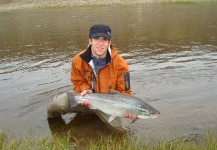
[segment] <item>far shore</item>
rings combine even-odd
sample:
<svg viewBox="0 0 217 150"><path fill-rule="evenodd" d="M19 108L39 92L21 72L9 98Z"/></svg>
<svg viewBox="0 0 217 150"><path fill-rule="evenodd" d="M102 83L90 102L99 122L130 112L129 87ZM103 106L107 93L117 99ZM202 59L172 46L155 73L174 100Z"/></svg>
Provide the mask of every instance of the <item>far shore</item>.
<svg viewBox="0 0 217 150"><path fill-rule="evenodd" d="M55 7L64 7L83 6L97 6L116 5L129 5L148 4L217 4L216 0L108 0L110 1L106 0L36 0L9 0L11 1L6 0L2 0L0 3L0 12L10 11L14 10L27 9L46 8Z"/></svg>

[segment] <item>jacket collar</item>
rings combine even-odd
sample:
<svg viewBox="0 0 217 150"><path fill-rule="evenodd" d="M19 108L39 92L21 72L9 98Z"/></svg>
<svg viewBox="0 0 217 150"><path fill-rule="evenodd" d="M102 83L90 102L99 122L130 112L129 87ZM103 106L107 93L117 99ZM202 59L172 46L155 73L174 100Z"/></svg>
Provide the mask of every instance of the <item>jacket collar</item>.
<svg viewBox="0 0 217 150"><path fill-rule="evenodd" d="M92 59L91 54L91 45L87 46L89 47L84 51L85 52L80 55L80 56L82 60L83 60L88 64L91 60ZM107 51L106 60L106 64L110 63L111 61L111 56L112 54L110 46Z"/></svg>

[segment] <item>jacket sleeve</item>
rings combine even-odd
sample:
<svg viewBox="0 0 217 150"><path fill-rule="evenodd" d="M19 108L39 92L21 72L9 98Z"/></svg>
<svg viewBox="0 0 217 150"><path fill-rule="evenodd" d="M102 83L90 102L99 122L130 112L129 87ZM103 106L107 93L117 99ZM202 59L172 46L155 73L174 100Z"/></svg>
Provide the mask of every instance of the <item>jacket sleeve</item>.
<svg viewBox="0 0 217 150"><path fill-rule="evenodd" d="M119 55L118 68L118 72L117 85L116 90L120 91L121 93L125 93L131 95L132 91L132 89L133 88L129 87L128 88L126 87L130 85L130 79L129 77L127 81L123 78L125 78L125 74L128 74L128 78L129 76L129 69L128 65L124 59L120 56Z"/></svg>
<svg viewBox="0 0 217 150"><path fill-rule="evenodd" d="M82 65L82 60L78 60L80 59L82 59L76 56L72 59L71 68L70 79L74 87L74 89L77 93L81 93L83 90L88 89L90 88L89 84L87 82L84 78L84 72L83 68L84 68Z"/></svg>

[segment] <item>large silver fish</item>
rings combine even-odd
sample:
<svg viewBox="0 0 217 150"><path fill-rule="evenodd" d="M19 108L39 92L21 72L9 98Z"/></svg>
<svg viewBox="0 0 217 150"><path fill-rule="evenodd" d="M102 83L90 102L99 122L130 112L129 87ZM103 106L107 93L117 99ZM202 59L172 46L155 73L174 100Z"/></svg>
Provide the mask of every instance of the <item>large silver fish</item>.
<svg viewBox="0 0 217 150"><path fill-rule="evenodd" d="M131 114L135 116L135 117L132 121L132 123L136 121L139 118L145 119L150 118L157 118L160 116L160 112L145 102L138 98L126 94L122 94L117 92L114 92L110 93L90 93L83 96L77 94L74 98L74 103L73 105L75 106L80 103L84 100L88 100L92 103L88 106L91 109L97 109L111 116L109 118L109 122L110 122L116 117L123 117L123 115L127 114Z"/></svg>

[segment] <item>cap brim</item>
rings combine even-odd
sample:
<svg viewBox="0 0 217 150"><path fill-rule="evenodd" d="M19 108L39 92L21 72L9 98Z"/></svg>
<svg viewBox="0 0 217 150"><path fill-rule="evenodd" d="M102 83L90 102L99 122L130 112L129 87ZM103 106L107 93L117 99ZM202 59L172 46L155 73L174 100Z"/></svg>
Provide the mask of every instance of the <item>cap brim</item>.
<svg viewBox="0 0 217 150"><path fill-rule="evenodd" d="M89 37L91 38L102 37L104 37L110 40L112 38L108 35L103 33L95 33L97 34L93 34Z"/></svg>

